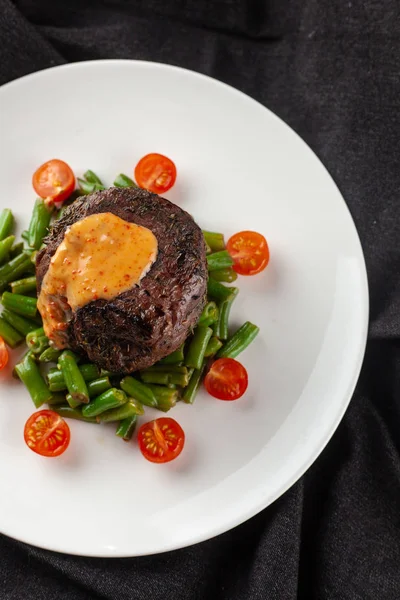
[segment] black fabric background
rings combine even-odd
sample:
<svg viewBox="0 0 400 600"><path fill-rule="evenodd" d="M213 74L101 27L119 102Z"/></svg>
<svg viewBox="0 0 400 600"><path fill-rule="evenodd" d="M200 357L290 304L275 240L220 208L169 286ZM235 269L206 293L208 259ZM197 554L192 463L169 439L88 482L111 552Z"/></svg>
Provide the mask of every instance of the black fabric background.
<svg viewBox="0 0 400 600"><path fill-rule="evenodd" d="M172 63L212 75L239 88L268 106L294 128L318 154L339 185L358 227L367 262L371 299L371 322L366 357L358 387L343 422L323 453L305 476L269 508L245 524L217 538L187 549L153 557L109 560L70 557L36 549L0 536L0 598L20 600L71 599L166 600L226 599L231 600L396 600L400 599L400 258L399 162L400 98L399 0L109 0L105 2L69 0L0 0L0 83L62 62L101 58L137 58Z"/></svg>

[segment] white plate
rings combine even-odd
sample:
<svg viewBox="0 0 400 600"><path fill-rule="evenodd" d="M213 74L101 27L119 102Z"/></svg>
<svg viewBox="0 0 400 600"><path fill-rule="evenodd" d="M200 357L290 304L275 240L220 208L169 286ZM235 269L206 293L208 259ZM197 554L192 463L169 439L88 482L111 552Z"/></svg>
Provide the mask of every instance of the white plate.
<svg viewBox="0 0 400 600"><path fill-rule="evenodd" d="M261 326L261 334L240 359L249 371L249 387L245 397L234 403L220 402L202 392L192 407L181 404L171 412L185 429L187 442L181 457L167 465L155 465L143 460L134 442L126 444L115 436L113 427L71 422L72 441L68 451L58 459L39 458L25 446L22 435L24 423L34 409L25 389L3 372L0 385L0 529L4 534L47 549L90 556L132 556L177 549L215 536L255 515L289 488L313 462L334 432L349 402L359 374L366 342L368 303L366 269L358 237L347 207L328 173L304 142L270 111L243 94L215 80L178 68L145 62L101 61L58 67L28 76L0 88L0 207L12 207L21 229L27 227L35 195L31 187L31 176L37 166L52 157L66 160L78 176L91 167L109 184L120 171L130 175L138 159L148 152L161 152L175 160L178 170L177 186L166 196L191 213L203 228L225 232L227 236L244 228L265 233L271 247L271 264L262 275L238 280L241 292L234 306L232 321L237 325L248 319Z"/></svg>

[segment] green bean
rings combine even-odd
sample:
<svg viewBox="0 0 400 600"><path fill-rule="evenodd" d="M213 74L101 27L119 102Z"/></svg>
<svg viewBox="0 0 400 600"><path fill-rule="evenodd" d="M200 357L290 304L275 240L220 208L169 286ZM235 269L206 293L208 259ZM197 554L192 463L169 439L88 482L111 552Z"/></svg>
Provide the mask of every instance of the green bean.
<svg viewBox="0 0 400 600"><path fill-rule="evenodd" d="M175 399L177 401L179 397L179 393L176 388L176 385L172 384L164 385L151 384L147 384L148 386L153 392L158 402L161 400L165 400L172 401Z"/></svg>
<svg viewBox="0 0 400 600"><path fill-rule="evenodd" d="M2 277L15 270L20 264L29 260L33 252L33 250L29 248L24 248L22 252L18 254L15 258L11 259L7 264L0 267L0 276Z"/></svg>
<svg viewBox="0 0 400 600"><path fill-rule="evenodd" d="M37 329L37 324L11 311L4 309L1 315L11 326L24 336L33 331Z"/></svg>
<svg viewBox="0 0 400 600"><path fill-rule="evenodd" d="M205 353L204 357L208 358L215 355L222 346L223 344L217 337L213 336L208 343Z"/></svg>
<svg viewBox="0 0 400 600"><path fill-rule="evenodd" d="M98 396L112 387L108 376L104 376L87 382L87 386L90 398Z"/></svg>
<svg viewBox="0 0 400 600"><path fill-rule="evenodd" d="M43 363L53 362L57 362L60 355L61 355L61 351L56 349L56 348L50 346L44 350L40 355L39 358L39 362L45 362Z"/></svg>
<svg viewBox="0 0 400 600"><path fill-rule="evenodd" d="M22 275L25 277L33 275L35 272L35 263L32 263L29 257L24 251L23 255L29 259L21 264L7 277L9 285L11 282L20 279ZM4 291L3 282L0 282L0 291Z"/></svg>
<svg viewBox="0 0 400 600"><path fill-rule="evenodd" d="M238 287L233 287L225 286L220 283L216 281L210 276L208 280L207 287L208 295L217 300L223 300L228 298L232 294L237 295L239 291Z"/></svg>
<svg viewBox="0 0 400 600"><path fill-rule="evenodd" d="M15 236L11 235L0 241L0 264L4 264L9 258L11 249L15 240Z"/></svg>
<svg viewBox="0 0 400 600"><path fill-rule="evenodd" d="M87 382L87 387L90 398L96 397L112 387L108 377L101 377L101 378ZM66 399L70 407L75 408L82 403L78 400L74 400L70 394L67 394Z"/></svg>
<svg viewBox="0 0 400 600"><path fill-rule="evenodd" d="M65 394L57 393L52 393L52 397L48 400L47 399L47 404L51 406L65 404L65 399L66 401Z"/></svg>
<svg viewBox="0 0 400 600"><path fill-rule="evenodd" d="M124 391L116 388L111 388L95 398L88 404L82 408L82 414L87 417L95 417L108 410L125 404L128 400L127 396Z"/></svg>
<svg viewBox="0 0 400 600"><path fill-rule="evenodd" d="M12 246L12 247L10 250L10 259L14 258L22 253L24 249L24 245L23 242L20 242L16 244Z"/></svg>
<svg viewBox="0 0 400 600"><path fill-rule="evenodd" d="M228 251L224 250L217 252L213 253L207 256L207 262L208 270L211 271L227 268L233 265L233 260Z"/></svg>
<svg viewBox="0 0 400 600"><path fill-rule="evenodd" d="M100 376L100 371L97 365L96 365L92 363L86 363L79 366L80 372L81 370L82 375L86 382L89 382L99 378ZM79 361L79 357L74 356L78 363Z"/></svg>
<svg viewBox="0 0 400 600"><path fill-rule="evenodd" d="M66 383L63 375L62 371L57 368L54 368L49 371L47 375L49 386L52 391L62 391L67 389ZM97 366L93 364L89 363L89 364L80 365L79 369L85 381L88 383L99 377L99 370ZM75 357L76 359L79 357Z"/></svg>
<svg viewBox="0 0 400 600"><path fill-rule="evenodd" d="M71 395L72 394L67 394L65 398L70 408L74 409L77 408L82 405L82 402L78 400L74 400Z"/></svg>
<svg viewBox="0 0 400 600"><path fill-rule="evenodd" d="M14 281L27 272L27 271L32 269L32 265L30 261L30 257L24 252L17 256L4 265L0 267L0 293L4 290L10 282Z"/></svg>
<svg viewBox="0 0 400 600"><path fill-rule="evenodd" d="M219 351L216 356L219 358L234 358L237 356L252 342L259 332L259 328L255 325L247 321L241 326Z"/></svg>
<svg viewBox="0 0 400 600"><path fill-rule="evenodd" d="M132 397L128 396L128 401L135 406L137 416L138 415L143 415L145 412L145 410L141 402Z"/></svg>
<svg viewBox="0 0 400 600"><path fill-rule="evenodd" d="M227 267L229 268L219 269L215 270L210 273L210 277L211 277L216 281L220 282L229 283L233 282L237 279L238 275L237 274L232 267Z"/></svg>
<svg viewBox="0 0 400 600"><path fill-rule="evenodd" d="M157 409L166 412L175 406L179 398L179 392L174 388L171 389L165 386L158 385L152 384L148 384L154 393L156 397L157 401Z"/></svg>
<svg viewBox="0 0 400 600"><path fill-rule="evenodd" d="M206 241L205 240L206 254L207 255L208 255L212 254L212 250Z"/></svg>
<svg viewBox="0 0 400 600"><path fill-rule="evenodd" d="M29 246L37 250L41 247L43 240L47 233L51 218L51 211L47 207L44 200L40 198L38 198L35 203L29 227Z"/></svg>
<svg viewBox="0 0 400 600"><path fill-rule="evenodd" d="M84 180L85 178L87 182L101 186L104 188L102 181L99 178L93 171L89 170L87 170L84 174Z"/></svg>
<svg viewBox="0 0 400 600"><path fill-rule="evenodd" d="M127 376L121 380L120 387L125 391L127 395L137 400L143 404L152 407L156 407L157 403L156 399L154 394L150 388L131 376Z"/></svg>
<svg viewBox="0 0 400 600"><path fill-rule="evenodd" d="M219 317L217 322L214 327L214 333L216 337L222 340L228 340L228 330L229 316L231 308L236 296L232 295L225 300L224 300L219 303Z"/></svg>
<svg viewBox="0 0 400 600"><path fill-rule="evenodd" d="M41 337L45 335L44 328L42 327L36 327L34 331L29 332L26 336L26 342L28 346L28 347L36 342L37 338Z"/></svg>
<svg viewBox="0 0 400 600"><path fill-rule="evenodd" d="M182 397L183 401L189 404L193 404L200 384L205 367L205 362L204 360L199 369L195 369L191 377L188 385L184 391Z"/></svg>
<svg viewBox="0 0 400 600"><path fill-rule="evenodd" d="M11 348L15 348L18 344L22 342L25 337L22 335L5 320L0 316L0 335L4 340Z"/></svg>
<svg viewBox="0 0 400 600"><path fill-rule="evenodd" d="M81 409L72 408L67 405L60 406L56 405L51 407L57 414L64 418L69 418L86 422L97 423L96 418L92 417L88 417L83 415Z"/></svg>
<svg viewBox="0 0 400 600"><path fill-rule="evenodd" d="M99 184L87 182L86 180L79 178L77 179L79 187L79 188L81 192L83 195L87 195L92 193L96 191L104 190L105 188L104 186Z"/></svg>
<svg viewBox="0 0 400 600"><path fill-rule="evenodd" d="M207 346L210 339L213 333L211 328L199 325L195 330L193 338L190 343L185 361L187 366L192 367L196 369L200 369L202 364Z"/></svg>
<svg viewBox="0 0 400 600"><path fill-rule="evenodd" d="M3 240L9 236L12 231L14 224L14 218L11 209L3 209L0 215L0 240Z"/></svg>
<svg viewBox="0 0 400 600"><path fill-rule="evenodd" d="M21 278L21 275L28 276L34 275L35 273L36 259L37 251L32 252L28 250L24 250L23 255L27 257L29 260L26 265L22 265L17 269L13 270L12 279L10 275L10 283Z"/></svg>
<svg viewBox="0 0 400 600"><path fill-rule="evenodd" d="M26 386L36 408L38 408L48 401L52 398L52 394L45 382L36 363L29 352L21 362L15 366L15 371L20 379Z"/></svg>
<svg viewBox="0 0 400 600"><path fill-rule="evenodd" d="M132 417L125 419L119 423L116 431L116 435L121 438L125 441L129 441L132 437L136 427L137 421L137 415L133 415Z"/></svg>
<svg viewBox="0 0 400 600"><path fill-rule="evenodd" d="M212 301L207 303L202 312L197 325L208 326L219 320L218 319L218 308L215 302Z"/></svg>
<svg viewBox="0 0 400 600"><path fill-rule="evenodd" d="M138 414L135 405L128 400L124 405L105 411L96 417L99 422L111 422L120 421Z"/></svg>
<svg viewBox="0 0 400 600"><path fill-rule="evenodd" d="M100 370L100 376L114 377L118 376L118 375L112 372L102 368Z"/></svg>
<svg viewBox="0 0 400 600"><path fill-rule="evenodd" d="M11 293L6 291L2 295L1 301L4 307L9 309L16 313L26 317L32 317L36 315L37 309L37 300L38 299L18 294Z"/></svg>
<svg viewBox="0 0 400 600"><path fill-rule="evenodd" d="M126 188L127 187L133 187L137 188L138 187L134 181L127 176L123 174L119 174L116 178L113 184L116 187Z"/></svg>
<svg viewBox="0 0 400 600"><path fill-rule="evenodd" d="M206 242L213 252L217 252L225 250L224 234L206 231L203 230L203 235Z"/></svg>
<svg viewBox="0 0 400 600"><path fill-rule="evenodd" d="M27 242L29 241L29 232L28 230L24 230L23 232L22 230L21 237L22 239Z"/></svg>
<svg viewBox="0 0 400 600"><path fill-rule="evenodd" d="M46 335L40 336L32 340L29 346L29 348L34 355L41 355L43 351L47 349L49 346L49 341Z"/></svg>
<svg viewBox="0 0 400 600"><path fill-rule="evenodd" d="M184 344L182 344L179 348L164 358L160 360L157 364L164 365L170 365L177 364L183 362L184 358Z"/></svg>
<svg viewBox="0 0 400 600"><path fill-rule="evenodd" d="M77 180L80 192L84 195L86 195L94 192L95 190L95 184L90 183L83 179L79 178L77 178Z"/></svg>
<svg viewBox="0 0 400 600"><path fill-rule="evenodd" d="M58 364L61 369L68 391L74 400L85 403L89 403L89 394L85 380L77 364L74 353L66 349L60 356L58 360ZM93 415L85 415L88 416L95 416Z"/></svg>
<svg viewBox="0 0 400 600"><path fill-rule="evenodd" d="M182 386L186 386L189 380L187 368L185 366L169 365L156 365L140 371L140 375L144 383L165 384L174 384Z"/></svg>
<svg viewBox="0 0 400 600"><path fill-rule="evenodd" d="M26 278L20 279L13 282L10 285L12 293L25 294L31 292L36 291L37 285L35 276L31 276Z"/></svg>
<svg viewBox="0 0 400 600"><path fill-rule="evenodd" d="M58 368L53 368L48 371L46 378L49 388L53 392L58 392L66 390L67 388L64 377L61 371L58 370Z"/></svg>

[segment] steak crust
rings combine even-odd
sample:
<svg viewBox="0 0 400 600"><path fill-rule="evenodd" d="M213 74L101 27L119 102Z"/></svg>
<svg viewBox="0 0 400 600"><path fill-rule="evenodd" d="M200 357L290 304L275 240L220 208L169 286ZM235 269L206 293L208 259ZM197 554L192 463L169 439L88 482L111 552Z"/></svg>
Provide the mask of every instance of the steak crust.
<svg viewBox="0 0 400 600"><path fill-rule="evenodd" d="M36 272L39 292L52 257L63 240L66 229L74 223L92 214L110 212L124 220L146 227L152 231L158 242L158 254L155 262L138 285L110 300L98 299L68 314L69 321L66 332L68 347L84 355L104 369L123 374L150 366L179 347L196 324L206 301L207 275L206 251L202 232L189 214L171 202L141 188L111 188L78 199L67 209L62 218L55 222L45 241L46 247L39 252L36 261ZM64 301L60 295L61 306Z"/></svg>

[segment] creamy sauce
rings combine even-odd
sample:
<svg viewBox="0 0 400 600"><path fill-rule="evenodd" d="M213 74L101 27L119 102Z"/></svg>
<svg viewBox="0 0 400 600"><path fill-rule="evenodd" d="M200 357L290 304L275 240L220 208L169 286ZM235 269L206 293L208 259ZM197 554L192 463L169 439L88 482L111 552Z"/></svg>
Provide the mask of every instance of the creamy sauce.
<svg viewBox="0 0 400 600"><path fill-rule="evenodd" d="M123 220L111 213L99 213L87 217L75 223L65 231L64 239L51 259L49 268L43 280L38 302L38 309L43 319L43 325L46 334L58 348L66 347L65 331L72 312L94 300L103 299L109 300L137 285L149 270L156 259L158 246L156 237L149 229Z"/></svg>

